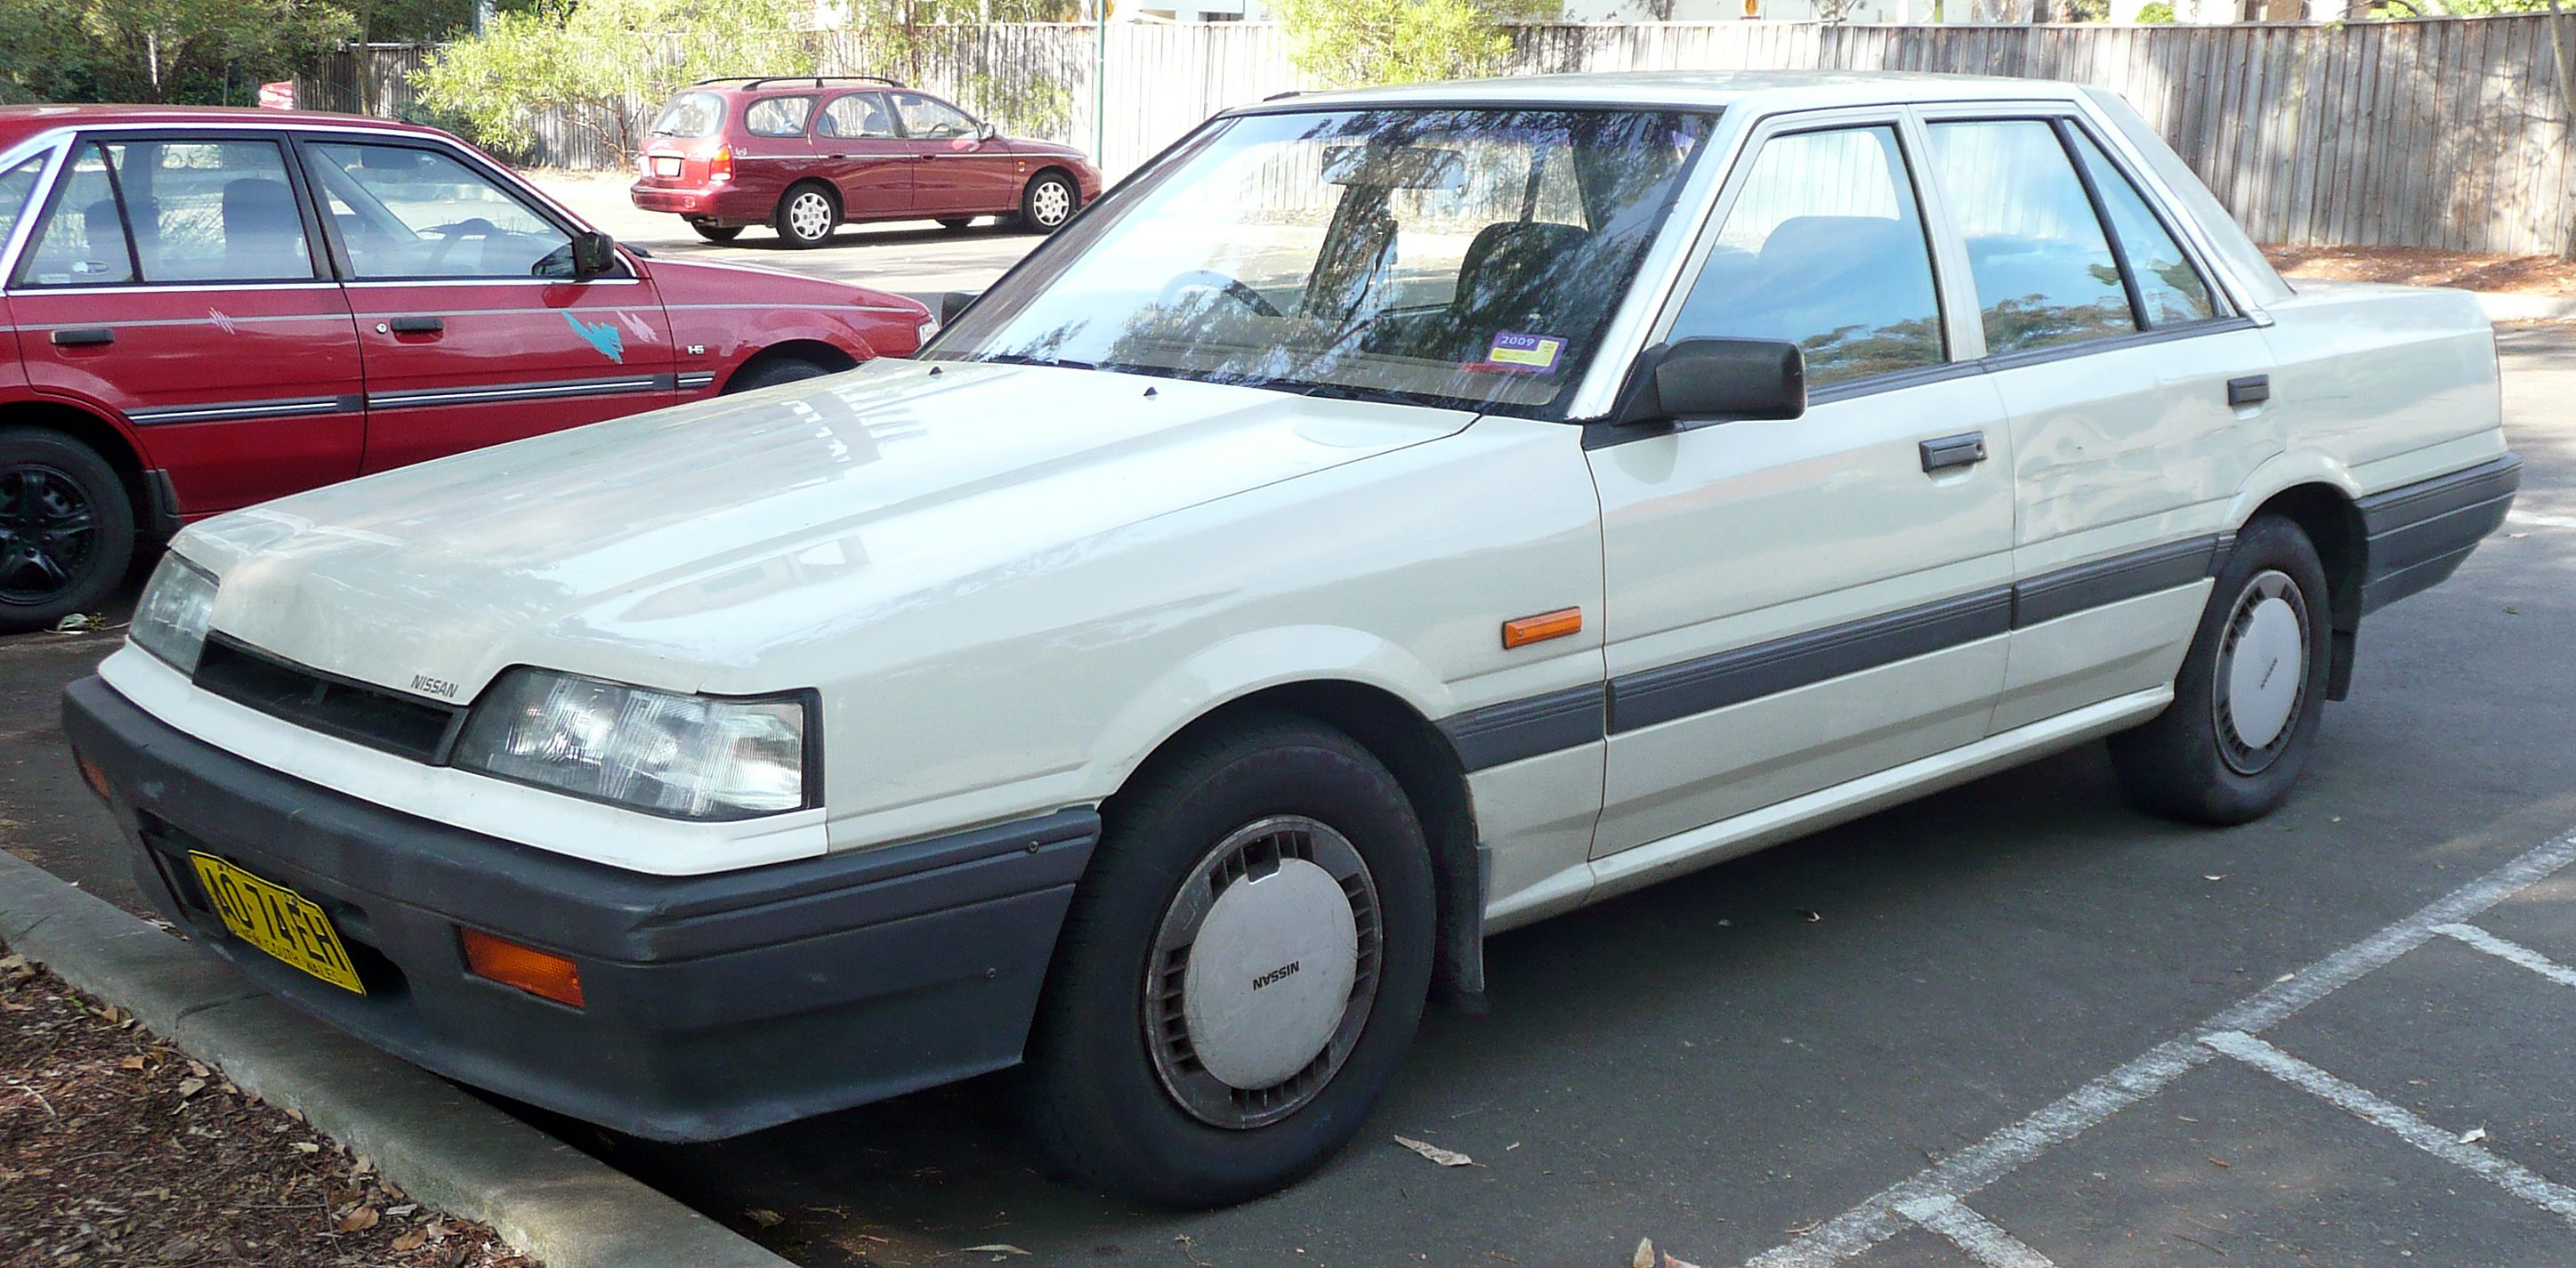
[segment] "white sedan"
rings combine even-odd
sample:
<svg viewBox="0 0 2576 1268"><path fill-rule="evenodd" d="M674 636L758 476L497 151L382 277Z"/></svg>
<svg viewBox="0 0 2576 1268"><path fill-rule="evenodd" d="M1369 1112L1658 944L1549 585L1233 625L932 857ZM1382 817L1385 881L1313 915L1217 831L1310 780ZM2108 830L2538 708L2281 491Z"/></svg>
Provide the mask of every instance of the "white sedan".
<svg viewBox="0 0 2576 1268"><path fill-rule="evenodd" d="M630 418L382 474L210 520L179 535L120 650L65 706L84 771L132 833L145 886L205 947L323 1019L445 1075L655 1138L719 1137L1025 1062L1031 1134L1062 1171L1174 1205L1233 1202L1294 1181L1347 1142L1397 1071L1431 993L1481 997L1483 937L2100 736L2143 807L2199 823L2249 821L2289 796L2372 610L2442 580L2501 519L2515 491L2488 322L2457 292L2284 283L2194 177L2117 98L2057 83L1921 76L1683 74L1523 79L1288 97L1220 115L1131 177L964 310L922 358Z"/></svg>

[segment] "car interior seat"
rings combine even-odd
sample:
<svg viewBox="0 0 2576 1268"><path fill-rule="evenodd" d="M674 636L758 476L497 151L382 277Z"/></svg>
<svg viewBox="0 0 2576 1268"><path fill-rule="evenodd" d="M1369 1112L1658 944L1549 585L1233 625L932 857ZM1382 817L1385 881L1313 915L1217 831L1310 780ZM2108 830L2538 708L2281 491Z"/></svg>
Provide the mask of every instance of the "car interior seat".
<svg viewBox="0 0 2576 1268"><path fill-rule="evenodd" d="M302 223L291 189L285 182L270 178L251 177L231 180L222 187L220 209L224 240L225 276L236 279L266 279L311 277L311 265L304 248Z"/></svg>

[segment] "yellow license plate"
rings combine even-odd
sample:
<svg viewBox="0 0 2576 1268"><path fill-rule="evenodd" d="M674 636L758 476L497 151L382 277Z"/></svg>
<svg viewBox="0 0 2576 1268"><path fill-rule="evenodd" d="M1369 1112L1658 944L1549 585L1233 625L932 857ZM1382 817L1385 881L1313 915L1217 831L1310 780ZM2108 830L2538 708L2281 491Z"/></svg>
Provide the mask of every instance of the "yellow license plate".
<svg viewBox="0 0 2576 1268"><path fill-rule="evenodd" d="M221 859L191 851L190 860L224 925L236 936L285 963L332 984L362 995L366 993L327 915L318 906L290 890L256 876Z"/></svg>

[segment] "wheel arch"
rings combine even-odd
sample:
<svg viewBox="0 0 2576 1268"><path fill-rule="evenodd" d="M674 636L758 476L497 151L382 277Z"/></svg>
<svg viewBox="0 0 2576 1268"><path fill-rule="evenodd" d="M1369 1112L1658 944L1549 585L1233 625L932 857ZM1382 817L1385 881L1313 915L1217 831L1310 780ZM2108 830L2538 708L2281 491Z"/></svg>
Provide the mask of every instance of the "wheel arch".
<svg viewBox="0 0 2576 1268"><path fill-rule="evenodd" d="M716 387L719 393L729 389L737 378L758 366L789 359L800 360L823 366L829 373L855 368L860 360L846 350L821 339L798 337L785 339L765 345L730 368Z"/></svg>
<svg viewBox="0 0 2576 1268"><path fill-rule="evenodd" d="M2276 515L2298 526L2316 550L2327 578L2332 631L2327 699L2346 699L2354 666L2368 560L2367 530L2355 498L2340 482L2312 478L2272 492L2236 521L2240 526L2260 515Z"/></svg>
<svg viewBox="0 0 2576 1268"><path fill-rule="evenodd" d="M71 402L19 399L0 403L0 426L29 426L60 433L93 449L114 469L133 509L138 536L148 533L156 540L175 530L178 510L174 495L126 424Z"/></svg>
<svg viewBox="0 0 2576 1268"><path fill-rule="evenodd" d="M1391 689L1349 678L1317 677L1283 682L1255 689L1214 704L1155 744L1120 783L1121 792L1176 752L1187 751L1208 734L1257 724L1261 719L1289 715L1322 723L1348 735L1388 767L1412 804L1425 836L1435 887L1435 992L1474 1009L1482 1007L1482 948L1486 869L1464 765L1450 740L1422 711ZM1119 793L1113 793L1103 802L1103 814L1115 816Z"/></svg>

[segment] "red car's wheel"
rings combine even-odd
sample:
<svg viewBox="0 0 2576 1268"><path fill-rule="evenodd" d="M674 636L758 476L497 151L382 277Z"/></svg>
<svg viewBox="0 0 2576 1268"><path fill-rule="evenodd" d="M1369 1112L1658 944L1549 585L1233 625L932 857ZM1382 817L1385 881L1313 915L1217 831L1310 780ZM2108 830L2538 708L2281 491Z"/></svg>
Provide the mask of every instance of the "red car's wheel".
<svg viewBox="0 0 2576 1268"><path fill-rule="evenodd" d="M69 614L93 610L120 581L133 554L134 514L123 485L110 465L91 448L56 432L32 427L0 427L0 634L47 628Z"/></svg>
<svg viewBox="0 0 2576 1268"><path fill-rule="evenodd" d="M1025 227L1040 233L1052 233L1068 221L1080 205L1080 192L1070 177L1060 171L1049 171L1034 179L1025 190L1021 206L1021 221Z"/></svg>
<svg viewBox="0 0 2576 1268"><path fill-rule="evenodd" d="M807 248L817 246L828 240L840 223L841 213L837 200L824 185L808 182L791 187L781 199L774 217L774 225L782 240L792 247Z"/></svg>

